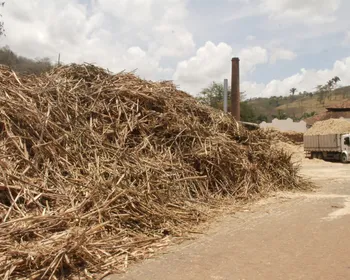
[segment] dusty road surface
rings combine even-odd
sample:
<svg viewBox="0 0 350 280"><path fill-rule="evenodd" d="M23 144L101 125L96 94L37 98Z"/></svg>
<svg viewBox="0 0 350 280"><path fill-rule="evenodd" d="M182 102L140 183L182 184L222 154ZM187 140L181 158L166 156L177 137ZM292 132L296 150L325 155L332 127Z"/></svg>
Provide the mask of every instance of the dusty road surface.
<svg viewBox="0 0 350 280"><path fill-rule="evenodd" d="M282 279L350 280L350 164L329 163L312 160L303 162L303 173L319 185L320 189L315 192L306 194L279 194L274 197L250 206L248 211L242 212L227 216L213 224L207 232L195 240L190 241L170 249L168 253L134 266L130 268L128 273L124 275L107 276L107 280L224 280Z"/></svg>

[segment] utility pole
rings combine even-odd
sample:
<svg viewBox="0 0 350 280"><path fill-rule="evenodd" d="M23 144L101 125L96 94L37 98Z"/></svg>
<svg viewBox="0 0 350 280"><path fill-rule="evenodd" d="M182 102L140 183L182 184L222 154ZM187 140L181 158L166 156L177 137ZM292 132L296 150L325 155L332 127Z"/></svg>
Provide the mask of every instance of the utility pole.
<svg viewBox="0 0 350 280"><path fill-rule="evenodd" d="M225 113L229 112L228 111L228 79L224 79L224 105L223 103L224 108L223 108Z"/></svg>

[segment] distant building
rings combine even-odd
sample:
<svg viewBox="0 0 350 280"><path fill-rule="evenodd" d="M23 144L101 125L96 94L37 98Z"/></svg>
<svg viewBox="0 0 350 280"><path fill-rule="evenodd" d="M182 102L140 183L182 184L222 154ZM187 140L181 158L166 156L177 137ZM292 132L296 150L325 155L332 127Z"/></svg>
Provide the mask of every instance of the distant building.
<svg viewBox="0 0 350 280"><path fill-rule="evenodd" d="M332 118L335 119L348 119L350 122L350 100L339 105L334 105L330 107L326 107L327 111L319 114L315 116L308 118L304 120L306 123L308 128L312 126L315 122L327 120Z"/></svg>

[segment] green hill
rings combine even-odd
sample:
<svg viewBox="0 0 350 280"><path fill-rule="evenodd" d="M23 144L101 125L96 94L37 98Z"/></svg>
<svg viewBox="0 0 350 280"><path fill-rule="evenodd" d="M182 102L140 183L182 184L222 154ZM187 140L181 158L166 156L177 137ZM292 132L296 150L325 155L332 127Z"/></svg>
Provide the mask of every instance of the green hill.
<svg viewBox="0 0 350 280"><path fill-rule="evenodd" d="M335 89L329 92L318 92L314 93L306 92L295 95L265 98L258 98L247 100L247 103L252 106L256 115L265 116L269 122L274 118L285 118L289 117L296 120L305 118L325 111L328 106L340 104L350 99L350 86L346 86Z"/></svg>

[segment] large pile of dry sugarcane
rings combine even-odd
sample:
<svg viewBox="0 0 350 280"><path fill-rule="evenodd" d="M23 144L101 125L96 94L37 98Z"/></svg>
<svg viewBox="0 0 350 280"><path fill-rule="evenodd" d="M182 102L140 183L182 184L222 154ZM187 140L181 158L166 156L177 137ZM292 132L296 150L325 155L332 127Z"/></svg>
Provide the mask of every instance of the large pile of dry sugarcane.
<svg viewBox="0 0 350 280"><path fill-rule="evenodd" d="M165 236L181 236L206 217L201 212L201 205L218 205L222 199L230 197L245 199L279 189L302 189L308 186L298 175L298 168L292 165L288 155L273 148L269 132L260 131L248 132L229 117L199 103L194 98L177 90L171 82L154 83L142 80L129 73L112 74L91 65L72 65L57 68L41 76L31 76L19 77L7 68L0 67L0 279L69 279L79 275L82 279L96 279L96 275L110 271L122 271L129 261L140 259L162 244Z"/></svg>

